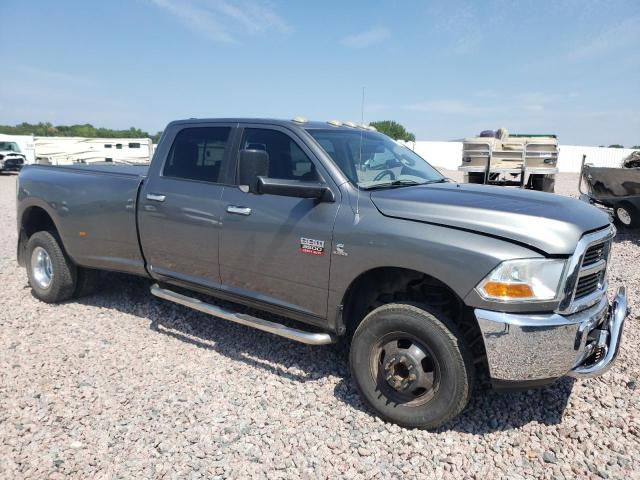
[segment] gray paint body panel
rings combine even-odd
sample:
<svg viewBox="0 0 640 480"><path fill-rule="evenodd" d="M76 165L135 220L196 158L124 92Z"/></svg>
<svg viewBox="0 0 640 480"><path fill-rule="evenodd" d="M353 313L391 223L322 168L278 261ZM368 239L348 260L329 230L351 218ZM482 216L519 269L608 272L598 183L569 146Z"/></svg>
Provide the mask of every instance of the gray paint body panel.
<svg viewBox="0 0 640 480"><path fill-rule="evenodd" d="M359 276L373 269L385 267L396 267L414 270L430 275L442 281L463 299L476 286L478 282L500 262L509 259L542 256L527 248L507 241L445 227L395 218L383 217L369 198L361 193L359 201L359 213L358 218L350 207L341 209L336 220L333 238L332 253L336 243L342 243L347 256L332 254L329 312L334 311L342 302L349 285ZM352 189L348 194L355 197L356 193ZM520 310L527 307L513 306Z"/></svg>
<svg viewBox="0 0 640 480"><path fill-rule="evenodd" d="M137 236L136 215L138 189L147 167L120 167L114 166L90 167L26 166L19 175L18 206L18 220L32 207L42 208L49 214L57 228L68 254L77 264L98 269L112 270L135 274L145 274L145 269ZM85 232L86 236L81 236L80 232Z"/></svg>
<svg viewBox="0 0 640 480"><path fill-rule="evenodd" d="M578 241L585 232L603 228L609 224L609 217L598 209L575 199L546 193L481 185L446 183L423 186L409 187L396 190L375 191L370 195L373 201L383 215L438 224L482 233L522 243L549 254L570 255L574 250Z"/></svg>

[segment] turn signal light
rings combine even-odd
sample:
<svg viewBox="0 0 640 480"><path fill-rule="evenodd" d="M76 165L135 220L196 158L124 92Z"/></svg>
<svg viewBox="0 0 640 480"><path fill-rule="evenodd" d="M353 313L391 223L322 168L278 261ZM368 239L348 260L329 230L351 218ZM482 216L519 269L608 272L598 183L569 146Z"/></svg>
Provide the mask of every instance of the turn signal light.
<svg viewBox="0 0 640 480"><path fill-rule="evenodd" d="M488 296L496 298L529 298L534 296L534 293L529 285L520 283L511 283L493 282L491 281L484 284L483 289Z"/></svg>

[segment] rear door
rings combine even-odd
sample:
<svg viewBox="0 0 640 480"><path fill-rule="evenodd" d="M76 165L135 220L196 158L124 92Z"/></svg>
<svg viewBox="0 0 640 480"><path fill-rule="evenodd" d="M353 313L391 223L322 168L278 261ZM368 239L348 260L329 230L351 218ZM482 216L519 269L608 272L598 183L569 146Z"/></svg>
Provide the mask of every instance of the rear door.
<svg viewBox="0 0 640 480"><path fill-rule="evenodd" d="M227 181L227 170L235 128L233 124L196 124L173 125L175 135L171 147L163 145L169 152L158 152L158 157L164 154L164 161L159 165L153 165L140 196L138 219L141 244L150 273L157 279L169 278L213 288L220 287L220 277L218 257L222 202L221 197Z"/></svg>
<svg viewBox="0 0 640 480"><path fill-rule="evenodd" d="M320 324L326 316L333 226L340 203L340 192L309 149L293 132L279 126L246 125L241 136L240 149L265 149L269 155L269 177L315 182L324 180L334 193L337 201L330 203L292 197L249 193L237 188L225 188L222 199L223 209L222 215L223 225L220 249L220 261L222 289L285 309L288 314L315 317ZM314 318L304 318L312 323Z"/></svg>

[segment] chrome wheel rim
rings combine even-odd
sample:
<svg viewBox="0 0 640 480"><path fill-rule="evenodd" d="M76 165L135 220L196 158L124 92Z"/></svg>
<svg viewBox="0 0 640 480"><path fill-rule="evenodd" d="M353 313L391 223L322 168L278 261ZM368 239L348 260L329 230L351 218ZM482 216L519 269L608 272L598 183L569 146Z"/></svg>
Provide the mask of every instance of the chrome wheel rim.
<svg viewBox="0 0 640 480"><path fill-rule="evenodd" d="M618 207L616 211L616 214L621 223L628 226L631 222L631 217L629 213L626 209L622 207Z"/></svg>
<svg viewBox="0 0 640 480"><path fill-rule="evenodd" d="M51 259L47 251L43 248L38 246L32 251L31 261L32 277L37 286L43 289L47 289L51 285L53 274L53 269Z"/></svg>

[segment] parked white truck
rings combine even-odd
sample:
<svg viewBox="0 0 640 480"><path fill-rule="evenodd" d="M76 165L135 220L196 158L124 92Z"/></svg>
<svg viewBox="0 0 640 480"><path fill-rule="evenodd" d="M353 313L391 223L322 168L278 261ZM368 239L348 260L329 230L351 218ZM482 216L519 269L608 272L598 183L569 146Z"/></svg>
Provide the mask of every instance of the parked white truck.
<svg viewBox="0 0 640 480"><path fill-rule="evenodd" d="M9 171L19 171L26 162L26 156L21 151L17 143L12 141L6 141L0 140L0 174Z"/></svg>
<svg viewBox="0 0 640 480"><path fill-rule="evenodd" d="M555 135L510 134L504 127L494 131L490 130L484 131L477 137L465 138L463 142L462 163L458 169L464 173L464 182L473 183L499 185L513 185L540 191L553 192L555 183L555 175L558 171L557 167L558 153L558 142Z"/></svg>

